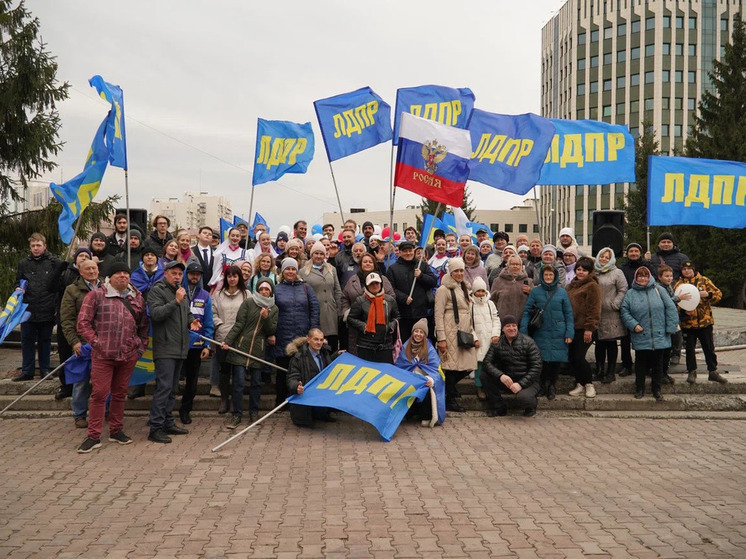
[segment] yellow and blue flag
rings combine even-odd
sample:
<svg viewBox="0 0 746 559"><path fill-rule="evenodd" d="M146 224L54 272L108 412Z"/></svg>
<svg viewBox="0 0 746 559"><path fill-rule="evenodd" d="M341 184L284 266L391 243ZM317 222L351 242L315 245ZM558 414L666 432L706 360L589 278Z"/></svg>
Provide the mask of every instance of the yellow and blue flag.
<svg viewBox="0 0 746 559"><path fill-rule="evenodd" d="M71 384L84 381L90 378L91 364L91 346L85 343L81 348L81 354L78 356L72 355L65 363L65 379L66 383ZM146 384L155 379L155 372L152 349L152 326L151 326L146 350L136 363L129 381L129 386Z"/></svg>
<svg viewBox="0 0 746 559"><path fill-rule="evenodd" d="M249 233L252 237L254 234L254 230L258 225L262 225L266 228L266 232L269 233L270 231L269 226L263 216L256 211L253 222L250 229Z"/></svg>
<svg viewBox="0 0 746 559"><path fill-rule="evenodd" d="M475 104L475 96L469 88L453 88L435 85L425 85L411 88L401 88L397 90L394 121L393 140L395 146L399 141L402 113L406 113L452 127L466 129Z"/></svg>
<svg viewBox="0 0 746 559"><path fill-rule="evenodd" d="M329 407L347 412L373 425L386 442L390 441L403 418L415 399L421 401L429 390L426 377L388 364L368 362L348 353L343 353L305 385L303 395L293 395L288 398L289 403L318 407Z"/></svg>
<svg viewBox="0 0 746 559"><path fill-rule="evenodd" d="M364 150L392 139L391 107L368 86L354 91L315 101L314 106L329 160L330 162Z"/></svg>
<svg viewBox="0 0 746 559"><path fill-rule="evenodd" d="M155 368L153 358L153 353L152 324L149 331L148 343L145 351L136 363L132 374L129 383L130 386L145 384L155 379Z"/></svg>
<svg viewBox="0 0 746 559"><path fill-rule="evenodd" d="M221 243L226 241L228 239L228 235L230 231L234 226L230 221L220 217L220 235Z"/></svg>
<svg viewBox="0 0 746 559"><path fill-rule="evenodd" d="M254 168L252 184L256 185L277 180L286 173L305 173L314 155L314 136L310 122L301 124L285 121L271 121L258 118Z"/></svg>
<svg viewBox="0 0 746 559"><path fill-rule="evenodd" d="M54 196L62 206L62 210L58 222L61 240L68 245L73 240L74 232L72 225L82 212L95 197L100 187L108 162L109 153L105 141L105 136L107 125L108 116L100 125L94 138L82 172L67 182L62 184L50 183L50 188Z"/></svg>
<svg viewBox="0 0 746 559"><path fill-rule="evenodd" d="M435 242L433 237L435 230L440 229L445 230L445 227L440 219L430 214L424 214L422 230L420 236L420 247L424 247Z"/></svg>
<svg viewBox="0 0 746 559"><path fill-rule="evenodd" d="M555 133L545 159L537 185L548 185L608 184L616 182L635 182L635 144L627 126L589 120L550 119L555 127Z"/></svg>
<svg viewBox="0 0 746 559"><path fill-rule="evenodd" d="M24 293L27 285L27 280L20 280L19 286L10 296L4 308L0 314L0 344L5 340L7 336L17 325L22 323L29 319L31 314L26 311L28 304L23 302Z"/></svg>
<svg viewBox="0 0 746 559"><path fill-rule="evenodd" d="M107 117L107 126L106 141L109 152L109 161L112 166L123 168L125 171L128 169L127 162L126 137L123 92L119 86L108 83L99 75L95 75L89 80L89 84L96 89L101 98L107 101L111 104L111 108Z"/></svg>
<svg viewBox="0 0 746 559"><path fill-rule="evenodd" d="M469 179L479 182L498 189L521 195L525 194L536 185L556 128L551 120L530 113L521 115L503 115L475 109L472 113L468 128L471 134L473 151L469 166Z"/></svg>

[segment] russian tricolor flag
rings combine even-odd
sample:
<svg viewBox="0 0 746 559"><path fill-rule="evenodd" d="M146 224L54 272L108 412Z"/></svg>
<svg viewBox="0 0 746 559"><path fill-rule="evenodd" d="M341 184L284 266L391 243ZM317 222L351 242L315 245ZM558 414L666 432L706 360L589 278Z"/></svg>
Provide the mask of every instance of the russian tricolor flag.
<svg viewBox="0 0 746 559"><path fill-rule="evenodd" d="M416 193L428 199L460 208L463 201L465 184L469 173L468 164L472 150L471 140L469 131L444 125L406 113L402 113L394 185Z"/></svg>

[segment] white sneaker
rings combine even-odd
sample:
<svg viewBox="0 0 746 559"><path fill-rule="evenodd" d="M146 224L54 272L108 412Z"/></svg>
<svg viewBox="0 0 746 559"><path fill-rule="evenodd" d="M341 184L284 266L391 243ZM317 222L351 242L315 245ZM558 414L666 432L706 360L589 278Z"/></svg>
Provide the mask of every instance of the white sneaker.
<svg viewBox="0 0 746 559"><path fill-rule="evenodd" d="M585 386L585 397L588 398L594 398L596 395L596 391L594 386L593 383L587 383Z"/></svg>
<svg viewBox="0 0 746 559"><path fill-rule="evenodd" d="M585 388L579 383L577 383L575 388L571 390L567 393L571 396L580 396L584 394L585 390Z"/></svg>
<svg viewBox="0 0 746 559"><path fill-rule="evenodd" d="M209 395L212 397L221 397L221 393L219 387L215 385L211 385L211 387Z"/></svg>

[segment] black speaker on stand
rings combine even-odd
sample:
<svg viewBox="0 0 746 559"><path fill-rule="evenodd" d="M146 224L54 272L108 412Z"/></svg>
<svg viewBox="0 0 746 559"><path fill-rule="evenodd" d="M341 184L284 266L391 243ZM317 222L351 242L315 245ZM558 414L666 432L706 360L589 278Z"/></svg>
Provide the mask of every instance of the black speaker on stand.
<svg viewBox="0 0 746 559"><path fill-rule="evenodd" d="M614 252L616 258L620 258L623 254L624 246L624 212L617 210L597 210L593 212L593 224L592 255L595 257L600 250L606 247L610 247Z"/></svg>
<svg viewBox="0 0 746 559"><path fill-rule="evenodd" d="M130 208L130 227L135 226L142 234L144 239L148 230L148 213L146 209L136 208ZM126 214L126 208L117 208L116 213Z"/></svg>

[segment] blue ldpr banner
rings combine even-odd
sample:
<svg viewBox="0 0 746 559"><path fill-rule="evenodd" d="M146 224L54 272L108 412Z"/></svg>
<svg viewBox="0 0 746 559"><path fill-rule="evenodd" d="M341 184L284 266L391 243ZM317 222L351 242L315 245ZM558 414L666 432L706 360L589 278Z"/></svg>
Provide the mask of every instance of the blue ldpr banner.
<svg viewBox="0 0 746 559"><path fill-rule="evenodd" d="M398 145L402 113L407 113L443 124L463 129L467 128L474 107L475 97L471 90L467 88L453 88L435 85L425 85L416 87L398 89L395 108L393 140L394 145Z"/></svg>
<svg viewBox="0 0 746 559"><path fill-rule="evenodd" d="M301 124L285 121L271 121L259 118L257 126L256 149L252 184L256 185L276 180L286 173L305 173L314 155L314 137L310 122Z"/></svg>
<svg viewBox="0 0 746 559"><path fill-rule="evenodd" d="M588 120L578 120L550 119L555 126L555 132L537 184L544 185L610 184L616 182L635 182L635 145L634 140L626 126L608 124L603 122Z"/></svg>
<svg viewBox="0 0 746 559"><path fill-rule="evenodd" d="M303 395L292 395L287 400L292 404L334 408L351 414L373 425L385 441L390 441L404 416L415 399L422 401L428 390L426 377L396 367L392 365L365 361L348 353L342 353L339 357L311 380L305 387Z"/></svg>
<svg viewBox="0 0 746 559"><path fill-rule="evenodd" d="M648 224L652 226L677 225L705 225L723 228L746 228L746 164L739 162L679 157L651 156L648 161Z"/></svg>
<svg viewBox="0 0 746 559"><path fill-rule="evenodd" d="M368 86L354 91L315 101L314 105L329 161L336 160L391 140L392 136L390 106Z"/></svg>

